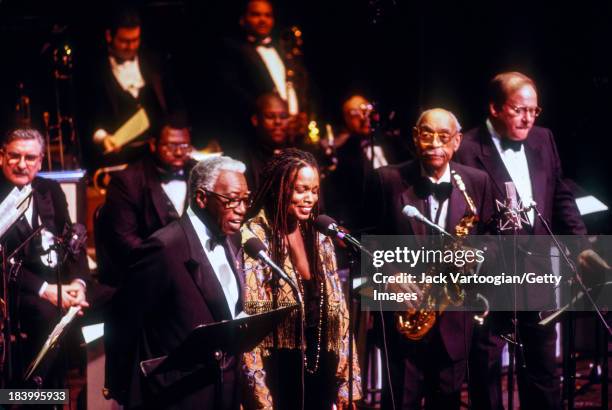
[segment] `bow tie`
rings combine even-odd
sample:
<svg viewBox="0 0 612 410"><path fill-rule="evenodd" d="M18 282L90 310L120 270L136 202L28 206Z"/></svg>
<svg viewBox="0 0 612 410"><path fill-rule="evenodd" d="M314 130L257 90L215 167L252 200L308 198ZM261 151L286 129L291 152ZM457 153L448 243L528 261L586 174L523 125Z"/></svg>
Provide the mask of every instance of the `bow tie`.
<svg viewBox="0 0 612 410"><path fill-rule="evenodd" d="M248 37L247 35L247 40L256 47L260 46L268 48L272 48L273 47L272 38L268 36L262 39L256 38L255 36L249 35Z"/></svg>
<svg viewBox="0 0 612 410"><path fill-rule="evenodd" d="M520 141L512 140L506 138L502 138L501 141L501 146L503 151L510 149L515 152L516 152L520 151L524 141Z"/></svg>
<svg viewBox="0 0 612 410"><path fill-rule="evenodd" d="M214 250L217 245L219 245L225 248L226 244L227 244L226 240L226 236L222 235L217 236L215 236L217 235L211 236L208 242L209 247L211 251Z"/></svg>
<svg viewBox="0 0 612 410"><path fill-rule="evenodd" d="M436 184L426 177L420 178L415 187L415 191L419 197L424 199L431 195L433 195L438 201L442 202L450 197L453 188L451 182L444 182Z"/></svg>
<svg viewBox="0 0 612 410"><path fill-rule="evenodd" d="M186 181L186 175L183 169L182 169L175 171L171 171L160 169L159 168L159 173L160 179L162 183L168 183L172 181Z"/></svg>

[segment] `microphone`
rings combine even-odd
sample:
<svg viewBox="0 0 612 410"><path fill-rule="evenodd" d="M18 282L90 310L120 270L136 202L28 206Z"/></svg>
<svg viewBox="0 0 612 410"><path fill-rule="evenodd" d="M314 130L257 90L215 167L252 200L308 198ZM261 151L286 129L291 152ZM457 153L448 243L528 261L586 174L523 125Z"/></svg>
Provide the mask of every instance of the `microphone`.
<svg viewBox="0 0 612 410"><path fill-rule="evenodd" d="M75 223L71 225L66 224L61 239L61 243L65 246L65 250L71 255L76 256L84 249L87 239L87 234L85 226L83 224Z"/></svg>
<svg viewBox="0 0 612 410"><path fill-rule="evenodd" d="M496 205L499 216L498 217L498 231L514 230L518 230L522 229L523 225L528 225L529 221L525 212L531 208L531 203L528 207L523 207L521 202L519 201L515 185L513 181L508 181L504 183L506 196L503 202L496 200Z"/></svg>
<svg viewBox="0 0 612 410"><path fill-rule="evenodd" d="M302 304L302 298L298 288L291 278L267 255L267 249L260 239L254 237L249 239L248 239L244 245L244 250L251 258L259 260L271 268L274 273L285 281L293 290L296 295L297 300Z"/></svg>
<svg viewBox="0 0 612 410"><path fill-rule="evenodd" d="M319 215L315 221L315 226L318 231L324 235L332 237L337 238L342 241L351 245L369 255L372 256L371 252L367 248L363 247L359 241L348 233L341 230L334 219L327 215Z"/></svg>
<svg viewBox="0 0 612 410"><path fill-rule="evenodd" d="M431 227L440 233L454 239L453 235L444 230L443 228L436 224L431 221L423 215L420 212L416 207L410 205L406 205L402 210L402 212L406 217L415 219Z"/></svg>

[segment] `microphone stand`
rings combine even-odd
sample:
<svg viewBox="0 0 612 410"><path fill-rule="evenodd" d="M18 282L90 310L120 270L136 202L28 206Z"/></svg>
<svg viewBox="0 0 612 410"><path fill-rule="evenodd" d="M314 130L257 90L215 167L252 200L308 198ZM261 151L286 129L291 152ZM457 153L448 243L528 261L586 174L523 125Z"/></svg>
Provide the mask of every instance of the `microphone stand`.
<svg viewBox="0 0 612 410"><path fill-rule="evenodd" d="M572 360L572 353L574 349L574 344L575 320L574 314L571 310L571 306L575 297L575 283L577 283L583 293L595 311L608 336L612 335L612 330L605 319L601 311L591 295L589 290L584 283L574 264L569 258L564 251L549 225L538 209L537 204L533 203L531 205L546 231L559 251L564 261L574 276L569 280L570 286L570 300L569 304L570 310L567 322L565 326L567 330L563 332L566 336L566 343L564 343L565 356L564 361L564 369L566 373L564 379L564 387L569 410L573 410L574 406L575 382L575 366ZM604 357L605 362L607 363L607 353ZM565 360L569 361L566 365ZM604 349L607 351L607 345Z"/></svg>

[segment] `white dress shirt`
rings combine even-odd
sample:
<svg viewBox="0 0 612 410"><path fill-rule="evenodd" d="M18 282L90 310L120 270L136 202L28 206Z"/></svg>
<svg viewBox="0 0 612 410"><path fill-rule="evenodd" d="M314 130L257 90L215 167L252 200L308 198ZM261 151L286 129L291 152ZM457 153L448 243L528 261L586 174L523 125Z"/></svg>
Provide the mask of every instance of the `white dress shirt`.
<svg viewBox="0 0 612 410"><path fill-rule="evenodd" d="M298 101L296 93L292 83L287 81L286 74L286 69L283 61L274 47L260 46L256 46L256 51L261 57L272 79L276 89L283 100L287 102L289 114L291 115L295 115L299 113Z"/></svg>
<svg viewBox="0 0 612 410"><path fill-rule="evenodd" d="M43 227L40 233L42 251L46 254L40 256L42 263L49 268L53 268L57 265L58 259L57 252L54 250L47 252L55 243L55 237L52 232ZM33 228L33 213L34 201L32 197L28 202L28 207L25 212L24 216L29 225ZM43 295L49 284L45 281L42 285L38 292L39 296ZM77 281L82 284L85 289L87 284L82 280L77 278ZM42 221L39 214L38 219L38 226L42 225Z"/></svg>
<svg viewBox="0 0 612 410"><path fill-rule="evenodd" d="M449 200L447 199L442 202L442 204L436 199L434 195L429 195L428 198L429 210L430 214L429 216L430 220L437 224L442 228L446 230L446 222L448 210L448 206ZM451 174L449 165L447 164L444 172L442 176L436 181L434 177L428 176L428 178L435 184L439 184L443 182L451 183ZM438 210L441 205L441 208L438 220L436 222L436 215L438 214ZM423 170L423 175L427 175L424 172Z"/></svg>
<svg viewBox="0 0 612 410"><path fill-rule="evenodd" d="M113 56L109 56L109 60L113 75L123 90L124 90L131 94L134 98L138 98L141 89L145 86L145 82L142 76L139 64L139 60L137 56L132 60L127 60L120 64ZM105 138L110 135L106 129L98 129L94 132L93 139L95 143L102 143Z"/></svg>
<svg viewBox="0 0 612 410"><path fill-rule="evenodd" d="M121 63L118 62L113 56L109 56L110 63L112 72L121 87L135 98L138 98L141 89L145 86L145 82L142 76L139 64L139 60L137 56L132 60L127 60Z"/></svg>
<svg viewBox="0 0 612 410"><path fill-rule="evenodd" d="M196 232L201 245L220 284L224 293L229 310L232 314L232 318L236 317L235 307L239 299L239 288L232 268L231 263L228 259L223 246L217 243L211 250L211 241L212 235L210 231L189 206L186 212Z"/></svg>
<svg viewBox="0 0 612 410"><path fill-rule="evenodd" d="M170 200L179 216L183 214L187 189L187 182L180 180L173 180L166 183L161 184L162 188Z"/></svg>
<svg viewBox="0 0 612 410"><path fill-rule="evenodd" d="M510 149L503 150L501 143L501 136L496 132L489 119L487 119L486 123L488 130L492 137L493 142L511 178L514 183L519 196L524 205L531 203L533 200L532 188L529 169L525 152L524 143L521 147L519 151L514 151ZM535 219L534 210L532 209L526 213L531 225Z"/></svg>

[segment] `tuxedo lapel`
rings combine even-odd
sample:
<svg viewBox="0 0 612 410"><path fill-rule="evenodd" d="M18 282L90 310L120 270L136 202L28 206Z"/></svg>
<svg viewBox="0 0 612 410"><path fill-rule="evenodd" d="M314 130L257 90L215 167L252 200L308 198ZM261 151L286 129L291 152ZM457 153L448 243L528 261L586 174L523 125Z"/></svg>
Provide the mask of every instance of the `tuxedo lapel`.
<svg viewBox="0 0 612 410"><path fill-rule="evenodd" d="M418 161L414 161L406 170L406 172L403 178L407 183L403 192L401 193L400 198L399 211L401 212L406 205L410 205L416 207L422 215L426 215L425 200L418 197L415 191L416 180L420 177L420 166ZM426 228L424 224L414 218L408 218L411 227L414 235L426 235Z"/></svg>
<svg viewBox="0 0 612 410"><path fill-rule="evenodd" d="M147 161L145 168L146 188L148 192L147 193L152 202L154 208L161 224L163 226L167 225L171 220L170 215L170 211L168 203L169 200L161 185L161 181L158 173L155 169L155 165L151 161Z"/></svg>
<svg viewBox="0 0 612 410"><path fill-rule="evenodd" d="M53 205L53 199L51 195L51 191L40 186L40 184L34 183L33 186L33 196L34 206L33 219L38 217L46 229L56 235L62 234L63 226L56 226L55 221L55 213ZM38 221L32 221L32 227L37 226Z"/></svg>
<svg viewBox="0 0 612 410"><path fill-rule="evenodd" d="M190 253L190 259L184 263L194 282L209 308L215 321L230 320L232 316L227 304L223 290L201 245L194 228L186 214L180 219L180 223L183 229L189 245Z"/></svg>
<svg viewBox="0 0 612 410"><path fill-rule="evenodd" d="M506 194L505 191L505 182L512 180L498 152L493 143L491 135L485 130L481 130L479 133L480 147L481 149L478 158L482 165L493 181L498 193L497 197L504 198Z"/></svg>
<svg viewBox="0 0 612 410"><path fill-rule="evenodd" d="M546 171L543 167L544 163L542 159L541 150L534 141L533 136L530 136L524 145L525 155L527 160L529 175L531 181L532 195L534 201L538 204L545 204L546 182L547 180L546 175ZM538 217L534 222L534 229L539 222ZM528 204L523 204L524 206Z"/></svg>

